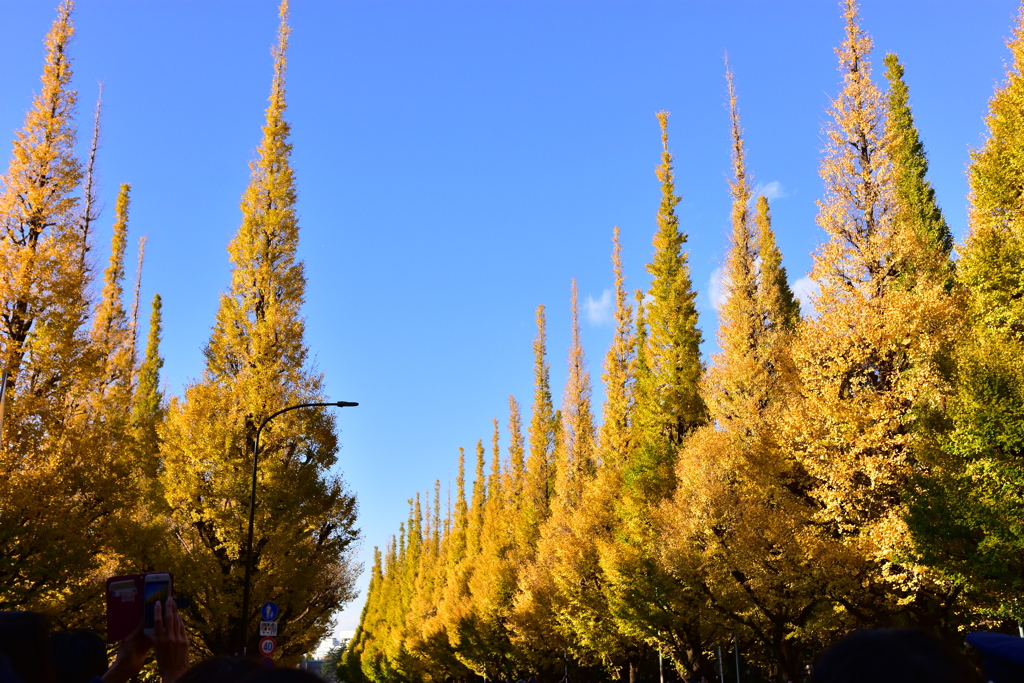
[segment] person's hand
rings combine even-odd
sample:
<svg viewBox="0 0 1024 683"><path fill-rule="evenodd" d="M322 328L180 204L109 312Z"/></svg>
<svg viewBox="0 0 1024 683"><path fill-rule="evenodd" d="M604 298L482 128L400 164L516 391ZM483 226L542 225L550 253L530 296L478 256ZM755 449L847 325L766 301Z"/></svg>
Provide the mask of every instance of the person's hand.
<svg viewBox="0 0 1024 683"><path fill-rule="evenodd" d="M103 683L126 683L142 669L149 651L152 645L152 641L142 633L142 625L141 620L137 627L120 642L115 660L108 670L102 677Z"/></svg>
<svg viewBox="0 0 1024 683"><path fill-rule="evenodd" d="M183 622L178 612L177 607L172 598L168 597L167 601L163 605L158 601L154 607L154 647L159 671L164 683L174 683L189 667L188 650L188 641Z"/></svg>

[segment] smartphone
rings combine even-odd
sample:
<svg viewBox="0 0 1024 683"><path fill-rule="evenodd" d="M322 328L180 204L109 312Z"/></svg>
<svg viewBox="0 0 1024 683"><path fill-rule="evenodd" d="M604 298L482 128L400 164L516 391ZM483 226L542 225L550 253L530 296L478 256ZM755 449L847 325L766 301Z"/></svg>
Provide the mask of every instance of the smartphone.
<svg viewBox="0 0 1024 683"><path fill-rule="evenodd" d="M148 636L154 636L154 608L157 601L165 604L171 593L171 575L167 573L153 573L145 575L144 584L143 633Z"/></svg>

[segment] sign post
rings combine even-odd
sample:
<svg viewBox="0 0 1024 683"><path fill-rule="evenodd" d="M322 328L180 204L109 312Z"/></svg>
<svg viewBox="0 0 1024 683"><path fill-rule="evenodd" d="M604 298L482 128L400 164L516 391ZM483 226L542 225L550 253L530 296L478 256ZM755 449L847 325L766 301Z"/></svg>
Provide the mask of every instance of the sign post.
<svg viewBox="0 0 1024 683"><path fill-rule="evenodd" d="M259 634L261 638L259 642L259 648L260 652L263 656L263 662L265 666L269 661L272 665L273 661L270 656L276 651L276 638L278 635L278 624L277 620L280 614L278 606L273 602L268 601L261 606L260 613L262 620L260 624Z"/></svg>

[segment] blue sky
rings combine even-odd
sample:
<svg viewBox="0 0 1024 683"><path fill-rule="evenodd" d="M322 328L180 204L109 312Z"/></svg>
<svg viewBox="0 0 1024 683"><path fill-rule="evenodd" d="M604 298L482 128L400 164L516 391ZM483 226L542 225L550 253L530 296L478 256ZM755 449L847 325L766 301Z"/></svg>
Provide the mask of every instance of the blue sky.
<svg viewBox="0 0 1024 683"><path fill-rule="evenodd" d="M724 256L729 209L726 179L729 161L723 54L731 56L754 180L773 194L774 223L792 283L804 276L823 234L815 224L822 122L839 82L834 51L844 31L838 4L823 0L765 2L485 0L407 2L295 0L288 91L302 231L301 255L307 263L307 341L332 398L362 403L338 414L342 445L338 467L358 496L367 560L407 516L406 498L453 478L458 448L489 437L493 416L505 426L508 394L530 405L535 307L547 304L553 392L560 397L569 335L569 281L579 280L586 351L596 385L612 328L602 303L612 285L610 254L613 225L621 228L628 288L645 287L660 188L654 174L661 149L655 112L668 109L678 191L708 354L714 351L713 273ZM105 211L93 254L103 267L117 186L132 182L131 234L149 237L142 298L165 297L164 377L172 395L200 373L219 294L230 282L226 246L241 220L238 208L269 93L277 5L271 0L79 1L73 52L84 142L99 81L104 83L103 135L98 165ZM965 231L968 150L981 144L987 103L1009 57L1005 44L1018 7L1011 0L931 1L864 0L863 25L874 36L876 78L886 51L896 51L904 62L914 110L931 162L931 178L958 241ZM0 0L0 130L12 137L38 88L45 37L56 1ZM340 615L338 630L355 628L362 597Z"/></svg>

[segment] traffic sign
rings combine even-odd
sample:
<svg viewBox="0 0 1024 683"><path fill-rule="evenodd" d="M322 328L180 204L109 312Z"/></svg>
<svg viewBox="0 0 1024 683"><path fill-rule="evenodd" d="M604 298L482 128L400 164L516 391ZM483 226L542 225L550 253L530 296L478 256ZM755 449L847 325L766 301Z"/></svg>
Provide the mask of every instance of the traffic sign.
<svg viewBox="0 0 1024 683"><path fill-rule="evenodd" d="M268 656L274 653L276 649L276 640L272 637L263 637L259 642L259 649L262 654Z"/></svg>
<svg viewBox="0 0 1024 683"><path fill-rule="evenodd" d="M261 608L261 616L264 621L277 621L279 614L279 608L274 602L265 602Z"/></svg>
<svg viewBox="0 0 1024 683"><path fill-rule="evenodd" d="M276 637L278 635L277 630L278 622L274 621L261 621L260 623L259 636L272 636Z"/></svg>
<svg viewBox="0 0 1024 683"><path fill-rule="evenodd" d="M260 661L261 665L268 668L275 668L275 662L272 658L268 657L263 657Z"/></svg>

